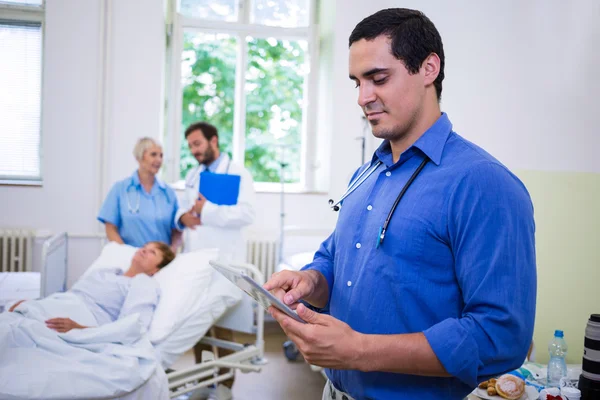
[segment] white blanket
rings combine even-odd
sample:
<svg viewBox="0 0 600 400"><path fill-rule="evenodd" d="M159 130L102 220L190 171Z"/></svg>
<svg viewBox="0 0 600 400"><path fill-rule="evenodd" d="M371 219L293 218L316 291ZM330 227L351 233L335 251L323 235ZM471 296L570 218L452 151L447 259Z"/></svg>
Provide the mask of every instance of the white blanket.
<svg viewBox="0 0 600 400"><path fill-rule="evenodd" d="M77 296L69 293L60 293L39 301L25 301L13 313L0 313L0 399L103 399L121 396L138 388L155 372L158 362L151 344L139 325L137 314L98 327L77 329L61 334L47 328L44 321L56 317L67 317L87 327L96 323L93 316Z"/></svg>

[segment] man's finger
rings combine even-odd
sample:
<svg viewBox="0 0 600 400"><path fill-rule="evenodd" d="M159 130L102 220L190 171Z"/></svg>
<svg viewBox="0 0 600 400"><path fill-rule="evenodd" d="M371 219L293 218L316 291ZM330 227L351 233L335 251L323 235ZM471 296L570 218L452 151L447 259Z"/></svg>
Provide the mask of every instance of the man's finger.
<svg viewBox="0 0 600 400"><path fill-rule="evenodd" d="M290 276L289 271L283 271L273 274L271 277L262 287L269 291L277 288L281 288L285 286L290 286L294 279Z"/></svg>
<svg viewBox="0 0 600 400"><path fill-rule="evenodd" d="M296 310L298 315L301 318L308 323L315 324L323 324L322 318L322 315L314 311L309 309L303 304L299 304Z"/></svg>
<svg viewBox="0 0 600 400"><path fill-rule="evenodd" d="M284 297L283 302L287 305L291 305L297 302L303 298L306 295L306 291L302 285L301 285L288 291Z"/></svg>

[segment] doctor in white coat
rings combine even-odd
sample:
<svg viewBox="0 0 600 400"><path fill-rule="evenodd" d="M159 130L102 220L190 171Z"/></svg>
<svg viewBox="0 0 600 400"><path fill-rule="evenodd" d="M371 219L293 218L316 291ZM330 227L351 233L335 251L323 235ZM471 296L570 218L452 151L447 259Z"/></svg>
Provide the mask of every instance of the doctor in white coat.
<svg viewBox="0 0 600 400"><path fill-rule="evenodd" d="M185 181L185 194L175 218L180 227L184 226L191 229L185 229L184 242L184 251L192 251L205 248L219 248L221 258L227 261L246 262L246 242L244 236L243 228L253 223L255 216L255 194L252 176L244 166L231 160L227 154L220 152L218 145L218 132L215 127L205 122L199 122L193 124L186 129L185 136L192 154L200 164L188 172ZM222 174L240 175L240 189L237 204L233 205L218 205L207 200L199 193L200 181L200 173L207 171Z"/></svg>
<svg viewBox="0 0 600 400"><path fill-rule="evenodd" d="M246 242L244 237L243 228L253 223L255 216L255 194L252 176L244 166L232 161L228 155L220 152L218 145L218 131L214 126L205 122L191 124L185 131L185 136L192 154L200 164L188 173L185 180L185 197L181 202L181 207L175 217L179 228L186 227L184 234L184 251L192 251L204 248L219 248L220 258L226 261L246 262ZM241 177L237 205L218 205L209 201L199 193L201 173L206 171L214 173L238 175ZM222 382L214 389L210 389L209 398L224 400L231 399L231 390L234 378ZM214 326L208 334L219 339L233 341L233 331ZM202 350L213 351L212 346L197 344L194 348L196 362L200 363ZM218 356L222 357L233 352L225 349L218 349Z"/></svg>

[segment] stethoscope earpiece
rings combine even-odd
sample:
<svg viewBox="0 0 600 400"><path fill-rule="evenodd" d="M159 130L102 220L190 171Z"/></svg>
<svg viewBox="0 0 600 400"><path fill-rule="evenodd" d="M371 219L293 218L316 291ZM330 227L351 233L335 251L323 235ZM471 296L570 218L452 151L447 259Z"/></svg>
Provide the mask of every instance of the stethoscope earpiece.
<svg viewBox="0 0 600 400"><path fill-rule="evenodd" d="M333 210L337 212L338 210L339 212L340 207L337 205L333 207Z"/></svg>
<svg viewBox="0 0 600 400"><path fill-rule="evenodd" d="M329 199L328 201L329 205L333 205L334 204L334 200L333 199Z"/></svg>

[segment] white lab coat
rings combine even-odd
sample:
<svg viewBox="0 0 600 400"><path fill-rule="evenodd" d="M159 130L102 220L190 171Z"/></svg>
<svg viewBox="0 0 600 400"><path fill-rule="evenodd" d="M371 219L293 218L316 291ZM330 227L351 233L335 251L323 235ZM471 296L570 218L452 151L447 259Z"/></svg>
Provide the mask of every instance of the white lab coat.
<svg viewBox="0 0 600 400"><path fill-rule="evenodd" d="M233 175L240 175L240 189L237 204L232 206L214 204L207 200L200 215L201 224L194 229L185 228L184 237L184 251L192 251L207 248L217 248L221 251L219 258L225 261L246 262L246 240L244 235L243 228L253 223L255 216L255 194L252 176L244 166L230 160L228 154L224 154L217 168L216 173L227 173ZM191 208L198 196L200 180L200 174L207 168L202 164L188 172L185 181L185 192L176 216L176 221Z"/></svg>

